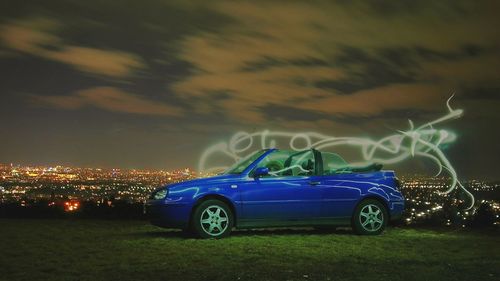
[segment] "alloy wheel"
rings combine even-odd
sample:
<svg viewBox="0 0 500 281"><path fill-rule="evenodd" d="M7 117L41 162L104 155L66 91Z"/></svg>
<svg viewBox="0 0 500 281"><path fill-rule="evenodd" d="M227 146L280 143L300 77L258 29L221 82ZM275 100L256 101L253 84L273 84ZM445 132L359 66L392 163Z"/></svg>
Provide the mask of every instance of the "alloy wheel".
<svg viewBox="0 0 500 281"><path fill-rule="evenodd" d="M229 219L228 215L224 209L220 206L215 205L211 205L204 209L200 218L200 223L201 227L205 233L211 236L215 237L220 235L225 232L229 224Z"/></svg>
<svg viewBox="0 0 500 281"><path fill-rule="evenodd" d="M362 208L359 214L359 220L361 227L365 230L369 232L374 232L378 230L383 226L384 222L384 218L382 210L377 206L373 204L368 204Z"/></svg>

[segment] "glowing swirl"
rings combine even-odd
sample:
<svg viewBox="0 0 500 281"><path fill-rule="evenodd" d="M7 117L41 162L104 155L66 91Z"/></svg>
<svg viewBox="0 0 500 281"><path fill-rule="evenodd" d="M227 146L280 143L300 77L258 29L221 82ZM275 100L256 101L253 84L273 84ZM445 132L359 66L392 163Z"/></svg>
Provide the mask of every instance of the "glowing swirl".
<svg viewBox="0 0 500 281"><path fill-rule="evenodd" d="M437 164L438 170L436 177L444 171L451 177L451 186L440 195L448 194L457 188L461 189L472 199L468 208L474 206L474 197L459 181L455 170L440 147L453 142L457 139L455 134L443 129L434 129L435 125L461 117L464 111L460 109L454 109L450 106L451 96L446 103L448 112L441 117L415 128L413 122L409 119L409 129L383 138L377 141L366 138L352 137L335 137L314 132L298 133L265 130L253 133L241 132L234 134L228 142L221 142L207 148L203 153L199 161L199 171L208 172L222 171L228 166L207 167L207 162L210 157L221 154L227 156L233 163L258 149L277 147L279 143L282 147L286 146L298 151L314 147L319 150L325 150L340 146L347 146L354 147L360 150L362 155L362 161L350 164L354 166L370 163L379 163L385 165L395 164L412 157L418 156L428 159ZM383 158L380 154L384 154Z"/></svg>

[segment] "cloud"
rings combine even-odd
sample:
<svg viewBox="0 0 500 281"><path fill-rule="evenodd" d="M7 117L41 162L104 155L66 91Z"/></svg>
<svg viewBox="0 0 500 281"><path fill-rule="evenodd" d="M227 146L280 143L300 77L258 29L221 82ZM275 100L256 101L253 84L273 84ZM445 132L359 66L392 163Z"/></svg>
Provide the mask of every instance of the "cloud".
<svg viewBox="0 0 500 281"><path fill-rule="evenodd" d="M359 91L351 95L332 95L328 97L313 101L306 101L299 106L302 108L325 113L364 116L375 116L381 114L386 111L408 108L419 109L441 109L446 99L444 97L451 95L451 92L441 89L433 85L417 84L391 84L391 85ZM443 97L440 101L438 97Z"/></svg>
<svg viewBox="0 0 500 281"><path fill-rule="evenodd" d="M35 19L8 23L0 26L0 37L6 46L14 50L31 55L67 64L85 72L113 77L124 77L132 75L134 70L144 68L144 64L138 56L121 51L99 49L65 44L62 40L51 32L58 29L59 23L53 20L42 19Z"/></svg>
<svg viewBox="0 0 500 281"><path fill-rule="evenodd" d="M493 28L483 28L500 24L498 18L488 5L449 2L448 4L414 5L410 9L402 4L383 8L360 1L346 3L332 2L293 2L283 5L279 2L247 2L221 1L211 7L219 13L233 18L235 22L219 29L186 36L181 44L179 58L191 64L196 70L170 88L182 99L189 100L197 113L218 113L248 124L270 122L292 113L294 109L301 114L300 119L309 119L303 114L311 111L331 119L338 115L369 117L402 109L440 110L448 95L462 86L461 78L467 76L467 83L482 84L480 65L488 70L487 78L490 82L498 72L498 65L500 40ZM226 92L225 99L206 99L212 92ZM278 109L275 115L269 109Z"/></svg>
<svg viewBox="0 0 500 281"><path fill-rule="evenodd" d="M183 114L182 110L176 107L157 101L149 100L139 96L111 87L97 87L80 91L70 96L33 96L34 102L43 105L47 105L59 108L72 110L87 107L94 107L113 112L128 113L144 115L173 116L179 116Z"/></svg>
<svg viewBox="0 0 500 281"><path fill-rule="evenodd" d="M92 73L120 77L131 75L134 69L142 68L143 66L138 58L130 54L119 51L99 50L101 49L71 46L67 46L60 51L47 53L46 57L54 60L72 65L81 70Z"/></svg>
<svg viewBox="0 0 500 281"><path fill-rule="evenodd" d="M346 118L359 116L361 120L402 109L432 110L441 108L444 100L455 90L459 96L462 88L473 89L484 83L490 88L498 88L499 40L494 28L484 28L498 23L498 18L488 5L453 1L434 3L384 4L376 5L362 1L345 1L291 2L286 5L279 1L261 1L251 2L217 1L209 4L174 2L168 5L154 3L148 6L148 19L140 15L129 19L130 8L124 8L117 17L95 16L91 13L76 13L69 16L56 13L39 18L7 20L0 27L0 37L11 52L30 55L71 66L83 72L118 78L127 84L127 89L134 93L146 92L150 95L169 95L170 100L192 111L187 119L193 120L211 115L207 120L223 119L243 125L278 122L289 116L292 126L300 121L314 123L313 115L322 120L335 120L342 116ZM58 98L59 107L77 108L90 100L77 95ZM106 6L103 13L117 13L113 6ZM130 41L129 36L144 38L140 43ZM103 83L88 82L83 88ZM167 7L170 14L165 18L163 10ZM96 79L95 75L85 75L85 79ZM129 29L121 28L129 23ZM63 92L74 92L72 88Z"/></svg>

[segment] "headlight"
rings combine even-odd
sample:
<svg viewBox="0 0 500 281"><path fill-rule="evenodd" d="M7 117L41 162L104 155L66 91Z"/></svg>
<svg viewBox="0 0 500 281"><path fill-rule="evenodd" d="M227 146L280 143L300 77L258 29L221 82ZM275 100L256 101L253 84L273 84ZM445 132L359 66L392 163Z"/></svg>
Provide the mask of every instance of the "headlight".
<svg viewBox="0 0 500 281"><path fill-rule="evenodd" d="M161 189L153 193L151 196L152 199L157 200L163 199L167 196L168 192L168 190L166 187L165 189Z"/></svg>

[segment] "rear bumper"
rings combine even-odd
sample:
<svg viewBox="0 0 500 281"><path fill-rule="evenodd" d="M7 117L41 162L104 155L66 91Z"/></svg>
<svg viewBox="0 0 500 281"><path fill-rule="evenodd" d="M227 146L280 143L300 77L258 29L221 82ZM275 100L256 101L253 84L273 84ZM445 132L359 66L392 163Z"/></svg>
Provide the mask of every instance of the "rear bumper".
<svg viewBox="0 0 500 281"><path fill-rule="evenodd" d="M190 215L191 208L188 204L176 203L167 203L163 200L151 200L146 203L145 209L146 215L149 220L153 225L165 228L175 228L184 229L188 227Z"/></svg>
<svg viewBox="0 0 500 281"><path fill-rule="evenodd" d="M405 205L404 200L400 200L402 201L392 201L389 203L389 207L390 219L392 221L398 220L401 218L404 211Z"/></svg>

